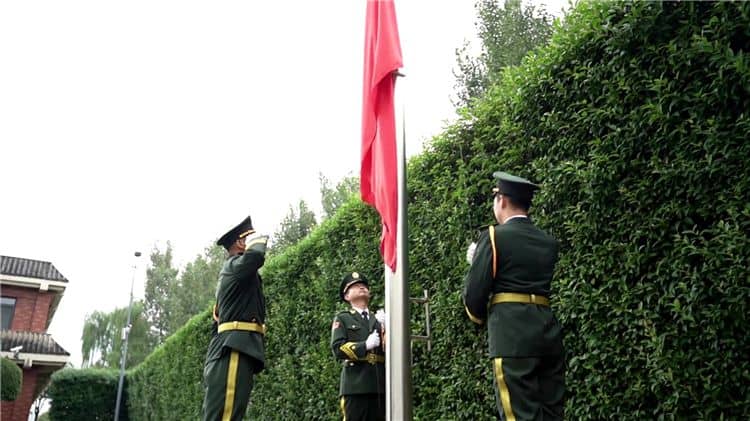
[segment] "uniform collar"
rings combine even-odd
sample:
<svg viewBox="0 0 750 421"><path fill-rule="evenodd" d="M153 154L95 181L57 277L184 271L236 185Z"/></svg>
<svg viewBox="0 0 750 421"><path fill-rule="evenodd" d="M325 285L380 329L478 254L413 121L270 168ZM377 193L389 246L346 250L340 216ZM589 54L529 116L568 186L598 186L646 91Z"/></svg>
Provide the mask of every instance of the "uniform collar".
<svg viewBox="0 0 750 421"><path fill-rule="evenodd" d="M509 217L504 220L503 223L504 224L514 219L522 218L528 220L528 216L526 215L521 214L517 214Z"/></svg>
<svg viewBox="0 0 750 421"><path fill-rule="evenodd" d="M369 316L369 312L368 308L359 308L353 305L352 304L352 309L354 310L361 315L363 311L367 311Z"/></svg>

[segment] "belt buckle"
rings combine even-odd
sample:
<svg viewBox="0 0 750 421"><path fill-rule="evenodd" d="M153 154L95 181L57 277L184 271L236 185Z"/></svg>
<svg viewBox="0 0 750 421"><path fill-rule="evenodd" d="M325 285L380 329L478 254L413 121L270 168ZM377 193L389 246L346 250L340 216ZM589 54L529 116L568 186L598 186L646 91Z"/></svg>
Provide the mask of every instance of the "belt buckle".
<svg viewBox="0 0 750 421"><path fill-rule="evenodd" d="M536 304L537 303L536 300L536 295L534 294L530 294L530 301L532 304Z"/></svg>
<svg viewBox="0 0 750 421"><path fill-rule="evenodd" d="M239 322L237 321L233 321L232 324L234 330L237 330L239 327Z"/></svg>
<svg viewBox="0 0 750 421"><path fill-rule="evenodd" d="M368 353L366 359L369 364L374 365L376 362L376 355L372 353Z"/></svg>

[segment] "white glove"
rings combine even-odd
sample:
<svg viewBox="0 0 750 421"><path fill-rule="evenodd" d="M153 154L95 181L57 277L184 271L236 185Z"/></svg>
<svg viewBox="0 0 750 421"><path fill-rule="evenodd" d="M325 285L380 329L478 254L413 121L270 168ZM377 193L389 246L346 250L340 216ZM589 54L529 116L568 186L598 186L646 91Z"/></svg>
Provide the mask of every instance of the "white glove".
<svg viewBox="0 0 750 421"><path fill-rule="evenodd" d="M477 244L476 242L472 242L469 246L466 252L466 257L467 263L472 264Z"/></svg>
<svg viewBox="0 0 750 421"><path fill-rule="evenodd" d="M269 236L264 234L257 233L253 233L245 237L245 240L246 244L250 243L254 241L260 241L267 242L269 238Z"/></svg>
<svg viewBox="0 0 750 421"><path fill-rule="evenodd" d="M252 248L256 251L261 251L259 252L266 253L266 243L268 243L268 236L266 235L255 233L253 233L245 237L245 253ZM259 243L260 244L264 245L260 248L258 248Z"/></svg>
<svg viewBox="0 0 750 421"><path fill-rule="evenodd" d="M366 340L366 350L370 350L374 349L380 345L380 336L378 331L377 330L373 330L373 331L368 337Z"/></svg>
<svg viewBox="0 0 750 421"><path fill-rule="evenodd" d="M379 323L382 329L385 330L386 326L386 314L384 310L380 309L376 311L375 316L376 319Z"/></svg>
<svg viewBox="0 0 750 421"><path fill-rule="evenodd" d="M266 235L257 233L252 234L245 237L245 250L248 250L252 246L256 244L261 243L265 246L268 241L270 236Z"/></svg>

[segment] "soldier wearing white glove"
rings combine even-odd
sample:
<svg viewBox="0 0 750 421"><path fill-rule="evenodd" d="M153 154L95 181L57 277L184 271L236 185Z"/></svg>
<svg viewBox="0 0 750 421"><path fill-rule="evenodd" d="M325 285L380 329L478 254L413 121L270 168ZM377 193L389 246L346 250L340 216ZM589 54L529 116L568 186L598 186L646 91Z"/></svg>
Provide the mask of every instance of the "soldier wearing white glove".
<svg viewBox="0 0 750 421"><path fill-rule="evenodd" d="M204 394L202 420L228 419L241 419L245 413L254 384L253 377L264 368L265 360L264 336L266 309L259 271L264 264L268 237L256 234L249 215L244 220L221 236L216 243L227 251L227 257L219 274L216 292L216 300L213 310L215 329L207 349L207 357L204 364L203 374ZM236 390L226 386L230 381L234 383ZM234 371L228 369L233 365L240 368Z"/></svg>
<svg viewBox="0 0 750 421"><path fill-rule="evenodd" d="M368 280L358 272L350 272L344 276L338 289L341 300L349 304L348 308L339 312L334 318L331 328L331 348L335 357L343 363L340 380L339 395L341 399L340 405L344 413L344 418L353 420L364 419L385 421L385 346L386 336L379 326L384 326L385 314L381 309L374 314L369 312L370 294Z"/></svg>

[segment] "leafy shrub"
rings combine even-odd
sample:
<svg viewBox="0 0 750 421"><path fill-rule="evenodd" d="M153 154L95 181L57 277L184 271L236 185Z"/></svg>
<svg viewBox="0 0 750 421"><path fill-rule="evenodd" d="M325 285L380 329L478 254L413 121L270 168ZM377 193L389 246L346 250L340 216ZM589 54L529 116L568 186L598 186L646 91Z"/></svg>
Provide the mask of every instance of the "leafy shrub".
<svg viewBox="0 0 750 421"><path fill-rule="evenodd" d="M100 369L76 369L68 368L56 372L52 375L50 384L48 388L48 395L51 400L49 414L50 420L113 420L115 411L119 374L118 370ZM126 405L127 398L125 389L121 398L119 419L127 421L128 417Z"/></svg>
<svg viewBox="0 0 750 421"><path fill-rule="evenodd" d="M12 361L6 358L0 358L1 368L1 376L2 380L0 390L0 399L4 401L13 401L17 398L21 388L23 374L21 368Z"/></svg>

